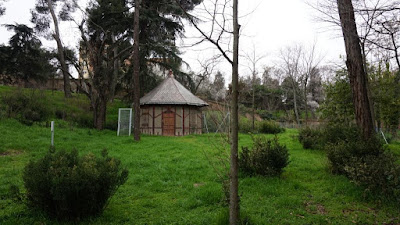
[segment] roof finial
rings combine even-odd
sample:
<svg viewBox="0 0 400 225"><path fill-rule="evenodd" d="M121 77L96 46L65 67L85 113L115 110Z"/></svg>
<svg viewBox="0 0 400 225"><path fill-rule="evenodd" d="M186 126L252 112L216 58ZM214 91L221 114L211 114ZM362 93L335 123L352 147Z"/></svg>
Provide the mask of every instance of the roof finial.
<svg viewBox="0 0 400 225"><path fill-rule="evenodd" d="M170 78L174 78L174 76L172 70L170 68L168 77Z"/></svg>

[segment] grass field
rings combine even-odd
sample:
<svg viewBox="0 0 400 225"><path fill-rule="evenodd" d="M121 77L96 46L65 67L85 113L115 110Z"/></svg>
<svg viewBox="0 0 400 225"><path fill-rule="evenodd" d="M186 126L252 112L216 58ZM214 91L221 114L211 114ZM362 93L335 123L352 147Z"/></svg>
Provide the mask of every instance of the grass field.
<svg viewBox="0 0 400 225"><path fill-rule="evenodd" d="M56 121L55 145L57 149L78 149L81 155L91 152L99 155L102 148L107 148L110 155L119 158L130 173L128 181L117 191L101 217L84 220L83 224L219 224L226 216L227 209L222 202L223 197L222 188L214 166L218 166L218 156L225 155L221 152L220 137L211 135L176 137L143 136L140 143L133 142L132 137L117 137L114 131L99 131L87 129L74 128L61 121ZM342 176L335 176L330 174L325 152L313 150L304 150L295 138L297 130L288 130L279 136L281 142L286 144L290 152L290 163L280 178L248 177L240 176L241 210L255 224L400 224L400 207L393 202L380 197L365 195L362 188L358 187ZM0 224L55 224L62 223L47 218L43 213L29 210L22 202L13 201L9 193L9 186L16 183L24 191L21 175L24 166L30 159L38 159L48 151L50 140L50 128L35 125L30 127L25 126L14 120L0 120ZM240 135L240 145L251 145L251 137L248 135ZM392 152L400 153L400 144L391 145Z"/></svg>

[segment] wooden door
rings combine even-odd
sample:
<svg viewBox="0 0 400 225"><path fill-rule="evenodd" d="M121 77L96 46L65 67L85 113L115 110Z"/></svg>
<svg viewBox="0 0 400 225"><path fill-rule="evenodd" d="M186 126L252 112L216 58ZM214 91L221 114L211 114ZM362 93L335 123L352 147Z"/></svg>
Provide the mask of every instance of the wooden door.
<svg viewBox="0 0 400 225"><path fill-rule="evenodd" d="M175 112L168 111L163 113L163 135L166 136L175 136Z"/></svg>

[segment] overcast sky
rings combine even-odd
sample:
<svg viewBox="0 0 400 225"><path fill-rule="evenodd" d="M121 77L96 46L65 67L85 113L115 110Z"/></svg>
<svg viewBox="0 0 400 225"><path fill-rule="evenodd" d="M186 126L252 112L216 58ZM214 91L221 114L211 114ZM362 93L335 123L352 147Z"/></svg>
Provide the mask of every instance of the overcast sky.
<svg viewBox="0 0 400 225"><path fill-rule="evenodd" d="M344 54L344 43L338 31L331 31L326 29L327 25L314 21L317 15L316 11L306 4L304 0L276 0L272 1L260 0L247 0L245 1L239 1L240 18L239 22L242 26L241 28L240 49L242 56L245 52L249 53L253 51L253 45L255 47L257 55L267 55L259 64L260 68L265 65L273 65L280 49L284 47L295 43L309 45L316 41L319 53L324 56L324 62L339 61L339 56ZM34 5L34 0L9 0L5 3L6 9L6 14L0 18L0 24L10 24L17 23L30 24L30 11ZM183 58L191 67L195 71L199 70L198 60L205 60L218 52L212 49L210 45L204 44L191 48L186 47L181 49L183 53ZM65 44L72 47L76 47L78 42L79 33L73 23L66 23L62 25L62 39ZM179 41L179 45L184 46L193 42L192 38L199 35L194 29L186 26L186 33L187 39ZM12 34L3 27L0 27L0 44L6 44ZM219 68L226 76L227 81L230 81L230 67L225 63L220 63ZM246 62L243 58L240 61L241 67L240 71L242 76L248 74L248 69L244 66ZM55 47L55 41L42 41L46 46Z"/></svg>

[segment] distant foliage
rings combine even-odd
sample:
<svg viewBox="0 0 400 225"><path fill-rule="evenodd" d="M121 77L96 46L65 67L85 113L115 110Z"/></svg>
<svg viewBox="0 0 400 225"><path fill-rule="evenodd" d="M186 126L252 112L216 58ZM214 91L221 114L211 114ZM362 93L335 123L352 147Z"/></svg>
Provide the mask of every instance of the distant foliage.
<svg viewBox="0 0 400 225"><path fill-rule="evenodd" d="M79 158L77 149L70 152L62 151L53 153L49 152L42 158L37 161L32 161L24 168L23 177L24 184L27 191L26 193L29 206L43 210L50 215L59 219L78 220L85 217L97 215L102 213L108 202L120 186L126 182L128 175L128 171L123 169L119 160L108 156L107 151L103 149L102 156L99 158L91 153Z"/></svg>
<svg viewBox="0 0 400 225"><path fill-rule="evenodd" d="M277 134L285 131L285 129L280 127L280 125L276 122L271 120L255 121L254 127L254 131L252 125L252 120L245 117L240 117L239 122L239 131L242 133L256 133L273 134Z"/></svg>
<svg viewBox="0 0 400 225"><path fill-rule="evenodd" d="M387 130L390 130L392 134L396 134L396 131L399 125L400 109L400 100L396 93L400 87L398 83L396 83L397 71L390 71L390 64L378 65L377 67L370 65L368 68L370 90L372 105L374 112L374 116L378 126ZM351 125L355 119L353 102L349 78L346 70L341 70L337 72L333 82L325 86L326 97L320 109L322 113L323 118L329 121L330 124L336 124Z"/></svg>
<svg viewBox="0 0 400 225"><path fill-rule="evenodd" d="M2 105L2 109L5 113L6 117L10 118L14 118L23 123L27 125L31 125L35 122L41 122L47 120L51 116L51 112L46 103L46 96L41 92L35 92L33 91L28 93L18 90L17 91L9 93L4 94L1 98Z"/></svg>
<svg viewBox="0 0 400 225"><path fill-rule="evenodd" d="M400 87L400 83L396 82L396 77L399 76L399 71L390 71L390 65L386 63L386 69L382 64L377 67L371 66L369 74L371 78L369 82L371 91L371 98L374 103L375 117L377 121L378 126L384 128L389 131L397 137L396 133L399 125L400 109L400 97L397 93Z"/></svg>
<svg viewBox="0 0 400 225"><path fill-rule="evenodd" d="M247 118L243 116L239 118L239 132L244 133L253 133L257 132L257 130L256 126L258 126L258 122L256 125L255 123L255 128L253 131L252 126L252 121Z"/></svg>
<svg viewBox="0 0 400 225"><path fill-rule="evenodd" d="M271 134L277 134L285 131L285 129L280 127L280 126L277 122L273 121L264 120L264 121L259 122L258 128L259 126L259 131L260 133Z"/></svg>
<svg viewBox="0 0 400 225"><path fill-rule="evenodd" d="M267 139L264 137L253 137L253 146L250 150L248 147L242 147L242 152L240 153L239 162L240 169L244 172L250 175L254 175L256 174L264 176L279 176L284 168L289 164L289 155L288 150L285 146L280 144L278 139L276 136L272 139Z"/></svg>
<svg viewBox="0 0 400 225"><path fill-rule="evenodd" d="M321 110L323 118L328 120L330 123L339 124L349 124L355 119L354 114L354 109L351 91L347 71L342 70L337 72L336 77L333 79L336 81L325 86L325 90L326 96L325 100L321 106Z"/></svg>

